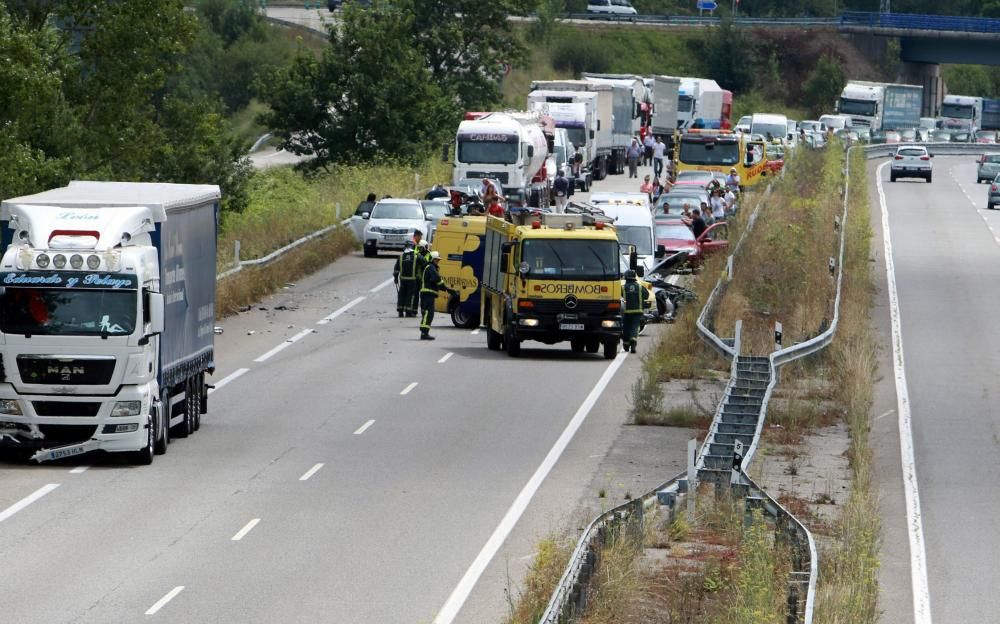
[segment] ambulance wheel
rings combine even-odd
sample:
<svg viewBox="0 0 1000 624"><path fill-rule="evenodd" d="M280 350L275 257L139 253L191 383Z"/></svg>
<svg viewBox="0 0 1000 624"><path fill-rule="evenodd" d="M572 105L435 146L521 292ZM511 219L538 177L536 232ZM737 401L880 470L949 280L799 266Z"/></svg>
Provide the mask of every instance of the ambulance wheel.
<svg viewBox="0 0 1000 624"><path fill-rule="evenodd" d="M487 346L489 350L497 351L501 350L503 343L503 339L502 335L491 328L487 328Z"/></svg>
<svg viewBox="0 0 1000 624"><path fill-rule="evenodd" d="M600 348L600 342L596 339L589 339L586 343L586 349L587 353L593 354L598 352Z"/></svg>
<svg viewBox="0 0 1000 624"><path fill-rule="evenodd" d="M504 345L509 356L515 358L520 356L521 348L521 341L514 337L512 331L508 330L504 337Z"/></svg>
<svg viewBox="0 0 1000 624"><path fill-rule="evenodd" d="M586 344L584 340L579 338L574 338L576 339L571 339L571 348L572 352L577 353L583 353L585 348Z"/></svg>
<svg viewBox="0 0 1000 624"><path fill-rule="evenodd" d="M603 354L605 359L613 359L616 357L618 350L618 346L619 340L616 338L612 339L609 339L604 342L604 347Z"/></svg>
<svg viewBox="0 0 1000 624"><path fill-rule="evenodd" d="M161 395L161 399L160 404L153 419L154 433L154 449L156 454L161 455L166 454L169 442L169 419L166 414L166 410L165 405L167 404L166 397Z"/></svg>
<svg viewBox="0 0 1000 624"><path fill-rule="evenodd" d="M147 439L146 446L142 449L129 453L128 456L130 463L137 465L148 465L152 464L156 453L155 446L156 439L155 432L155 419L151 413L147 418L145 426L147 433Z"/></svg>
<svg viewBox="0 0 1000 624"><path fill-rule="evenodd" d="M454 326L460 328L473 329L479 325L479 314L468 314L459 307L456 307L451 314L451 319Z"/></svg>

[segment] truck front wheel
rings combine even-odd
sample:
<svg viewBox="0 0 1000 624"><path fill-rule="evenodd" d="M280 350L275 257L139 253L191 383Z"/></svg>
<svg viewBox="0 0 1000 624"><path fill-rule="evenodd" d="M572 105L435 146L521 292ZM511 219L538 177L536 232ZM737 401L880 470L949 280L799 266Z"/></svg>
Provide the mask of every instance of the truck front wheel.
<svg viewBox="0 0 1000 624"><path fill-rule="evenodd" d="M148 465L152 464L156 453L155 448L156 429L154 416L151 414L147 416L147 421L145 428L147 432L146 439L146 446L140 450L129 453L128 457L131 463L137 465Z"/></svg>
<svg viewBox="0 0 1000 624"><path fill-rule="evenodd" d="M166 454L169 443L169 418L167 415L167 401L165 396L161 396L160 404L153 419L154 433L154 449L156 454L161 455Z"/></svg>
<svg viewBox="0 0 1000 624"><path fill-rule="evenodd" d="M613 339L609 339L604 342L604 349L603 354L605 359L614 359L617 355L619 339L615 338Z"/></svg>
<svg viewBox="0 0 1000 624"><path fill-rule="evenodd" d="M515 337L512 330L508 330L504 338L504 343L507 352L510 357L519 357L521 349L521 341Z"/></svg>

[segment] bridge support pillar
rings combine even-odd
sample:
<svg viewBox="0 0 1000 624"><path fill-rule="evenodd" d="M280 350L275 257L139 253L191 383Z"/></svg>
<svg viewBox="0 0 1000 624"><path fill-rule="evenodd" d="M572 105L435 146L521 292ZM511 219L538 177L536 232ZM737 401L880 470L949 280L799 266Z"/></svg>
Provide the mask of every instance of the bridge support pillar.
<svg viewBox="0 0 1000 624"><path fill-rule="evenodd" d="M922 112L922 117L936 117L940 109L944 93L944 87L940 72L940 65L933 63L921 63L904 61L901 66L898 82L905 84L922 85L924 90Z"/></svg>

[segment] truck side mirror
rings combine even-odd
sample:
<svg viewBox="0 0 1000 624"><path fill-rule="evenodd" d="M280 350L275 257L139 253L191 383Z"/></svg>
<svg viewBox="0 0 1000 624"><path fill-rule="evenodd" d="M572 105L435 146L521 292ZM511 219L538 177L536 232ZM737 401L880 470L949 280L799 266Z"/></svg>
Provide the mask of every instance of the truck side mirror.
<svg viewBox="0 0 1000 624"><path fill-rule="evenodd" d="M664 245L657 245L656 250L656 256L657 258L661 258L665 256L666 254L666 249Z"/></svg>
<svg viewBox="0 0 1000 624"><path fill-rule="evenodd" d="M164 298L162 293L147 292L147 300L149 308L150 330L150 335L158 335L163 333L164 329L164 319L165 315L164 306Z"/></svg>
<svg viewBox="0 0 1000 624"><path fill-rule="evenodd" d="M442 162L446 162L446 163L450 161L449 156L449 152L450 144L445 142L442 146Z"/></svg>
<svg viewBox="0 0 1000 624"><path fill-rule="evenodd" d="M527 146L527 157L531 159L534 155L534 148L532 145L528 145L530 146Z"/></svg>
<svg viewBox="0 0 1000 624"><path fill-rule="evenodd" d="M513 246L509 241L501 244L501 254L500 263L502 272L507 273L509 272L510 256Z"/></svg>

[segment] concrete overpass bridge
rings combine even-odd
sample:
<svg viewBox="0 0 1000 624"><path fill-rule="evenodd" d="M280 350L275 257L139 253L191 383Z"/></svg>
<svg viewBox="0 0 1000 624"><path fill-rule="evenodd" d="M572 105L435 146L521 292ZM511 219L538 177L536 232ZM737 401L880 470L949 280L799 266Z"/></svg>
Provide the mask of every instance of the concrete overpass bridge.
<svg viewBox="0 0 1000 624"><path fill-rule="evenodd" d="M1000 65L1000 19L890 13L873 13L845 12L840 17L838 28L840 32L862 37L883 38L898 37L900 41L900 55L903 65L899 81L924 86L923 116L936 116L944 94L939 63Z"/></svg>

